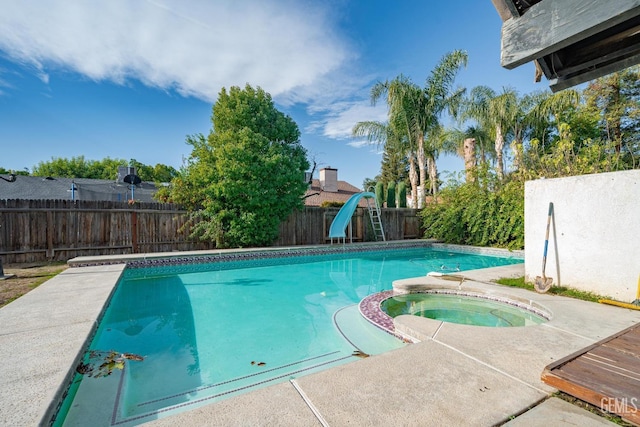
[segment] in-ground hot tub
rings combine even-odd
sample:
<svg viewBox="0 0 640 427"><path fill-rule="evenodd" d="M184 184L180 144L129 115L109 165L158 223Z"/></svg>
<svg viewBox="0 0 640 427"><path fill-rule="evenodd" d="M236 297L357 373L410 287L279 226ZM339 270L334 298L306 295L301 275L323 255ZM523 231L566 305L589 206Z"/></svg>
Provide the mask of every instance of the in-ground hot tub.
<svg viewBox="0 0 640 427"><path fill-rule="evenodd" d="M468 292L446 289L439 289L414 293L395 295L380 301L380 309L392 318L401 315L414 315L452 323L480 326L497 327L508 327L536 325L550 320L550 315L539 308L507 298L478 293Z"/></svg>

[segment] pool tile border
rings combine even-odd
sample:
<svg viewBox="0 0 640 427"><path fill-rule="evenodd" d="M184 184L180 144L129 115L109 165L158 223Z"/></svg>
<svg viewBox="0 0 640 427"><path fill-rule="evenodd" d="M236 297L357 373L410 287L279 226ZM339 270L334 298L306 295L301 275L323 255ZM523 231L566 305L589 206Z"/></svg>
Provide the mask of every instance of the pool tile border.
<svg viewBox="0 0 640 427"><path fill-rule="evenodd" d="M512 250L497 248L470 246L435 242L431 245L433 249L440 250L446 250L454 252L476 254L480 255L504 257L508 256L516 259L520 259L524 260L524 250Z"/></svg>
<svg viewBox="0 0 640 427"><path fill-rule="evenodd" d="M131 261L127 263L127 268L145 268L159 266L210 263L263 259L286 258L303 256L326 255L360 252L373 252L382 250L408 248L416 248L429 246L433 243L430 241L412 241L408 243L392 243L373 245L369 244L365 245L334 246L292 249L263 251L237 252L196 256L176 257L149 259Z"/></svg>
<svg viewBox="0 0 640 427"><path fill-rule="evenodd" d="M226 249L213 252L209 251L198 251L190 255L176 255L172 253L140 254L124 254L111 256L81 257L69 261L70 267L82 267L120 264L126 264L128 269L171 266L190 264L200 264L261 259L272 259L296 257L310 255L326 255L365 252L372 252L392 249L415 248L428 247L434 244L435 240L423 239L398 241L357 243L346 245L305 246L295 247L251 250L253 249Z"/></svg>
<svg viewBox="0 0 640 427"><path fill-rule="evenodd" d="M370 295L361 300L358 307L362 316L374 325L383 330L396 336L396 333L393 318L384 312L381 308L381 303L385 300L392 297L397 294L393 290L389 290Z"/></svg>

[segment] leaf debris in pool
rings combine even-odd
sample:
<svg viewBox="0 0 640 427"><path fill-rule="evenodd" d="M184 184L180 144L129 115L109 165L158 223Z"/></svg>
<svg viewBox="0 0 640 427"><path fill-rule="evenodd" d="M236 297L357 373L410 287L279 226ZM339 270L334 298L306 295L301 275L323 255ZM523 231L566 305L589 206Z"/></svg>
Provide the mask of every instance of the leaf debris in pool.
<svg viewBox="0 0 640 427"><path fill-rule="evenodd" d="M76 368L76 372L82 375L87 375L90 377L105 377L110 375L116 369L122 370L124 368L126 360L137 361L143 361L145 357L131 353L122 353L114 351L89 350L88 363L80 362ZM97 369L94 367L100 362Z"/></svg>
<svg viewBox="0 0 640 427"><path fill-rule="evenodd" d="M366 358L370 356L369 354L365 353L360 350L354 350L352 354L352 356L363 358Z"/></svg>

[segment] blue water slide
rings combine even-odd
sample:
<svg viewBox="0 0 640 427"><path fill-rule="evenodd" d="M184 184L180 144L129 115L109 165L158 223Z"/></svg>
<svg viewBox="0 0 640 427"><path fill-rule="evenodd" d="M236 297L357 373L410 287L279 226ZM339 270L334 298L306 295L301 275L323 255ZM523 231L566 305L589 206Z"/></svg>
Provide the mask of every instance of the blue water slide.
<svg viewBox="0 0 640 427"><path fill-rule="evenodd" d="M329 231L329 238L346 238L346 229L358 205L361 198L373 198L375 201L375 194L371 192L363 192L352 195L342 207L332 222Z"/></svg>

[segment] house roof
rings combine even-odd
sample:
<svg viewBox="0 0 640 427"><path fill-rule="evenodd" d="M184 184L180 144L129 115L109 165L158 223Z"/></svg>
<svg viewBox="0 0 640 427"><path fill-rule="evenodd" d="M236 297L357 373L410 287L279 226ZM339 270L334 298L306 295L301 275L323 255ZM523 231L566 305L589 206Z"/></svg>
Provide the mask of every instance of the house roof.
<svg viewBox="0 0 640 427"><path fill-rule="evenodd" d="M132 198L131 186L126 183L107 180L75 178L23 176L19 175L13 183L0 180L0 199L57 200L92 200L121 201L126 202ZM354 194L362 192L362 190L344 181L337 181L338 192L331 192L322 190L319 179L314 179L306 192L304 201L306 206L320 206L324 202L345 202ZM157 190L154 183L142 182L133 189L133 198L138 201L147 202L155 202L153 196ZM366 200L360 200L359 206L366 207ZM70 190L73 182L75 187L74 191Z"/></svg>
<svg viewBox="0 0 640 427"><path fill-rule="evenodd" d="M352 185L345 181L338 180L337 182L338 192L330 192L322 190L319 179L313 179L311 185L307 190L305 194L305 206L321 206L323 202L345 202L354 194L362 192L362 190ZM367 207L366 200L362 199L359 203L359 207Z"/></svg>
<svg viewBox="0 0 640 427"><path fill-rule="evenodd" d="M13 183L0 180L0 199L59 200L92 200L121 201L126 202L132 198L131 186L127 183L110 180L89 179L81 178L42 177L18 175ZM133 189L133 199L144 202L155 202L152 195L158 190L153 183L142 182ZM72 192L72 184L74 184L74 189Z"/></svg>

